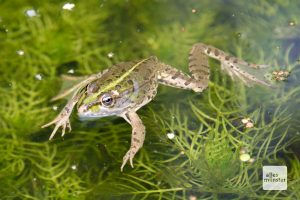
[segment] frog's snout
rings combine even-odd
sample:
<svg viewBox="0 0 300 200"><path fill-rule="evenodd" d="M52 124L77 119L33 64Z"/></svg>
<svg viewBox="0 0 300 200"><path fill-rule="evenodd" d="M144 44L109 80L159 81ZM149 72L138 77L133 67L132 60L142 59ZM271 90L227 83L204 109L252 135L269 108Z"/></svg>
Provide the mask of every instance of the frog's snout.
<svg viewBox="0 0 300 200"><path fill-rule="evenodd" d="M86 105L81 105L78 109L78 113L84 113L88 111L88 106Z"/></svg>

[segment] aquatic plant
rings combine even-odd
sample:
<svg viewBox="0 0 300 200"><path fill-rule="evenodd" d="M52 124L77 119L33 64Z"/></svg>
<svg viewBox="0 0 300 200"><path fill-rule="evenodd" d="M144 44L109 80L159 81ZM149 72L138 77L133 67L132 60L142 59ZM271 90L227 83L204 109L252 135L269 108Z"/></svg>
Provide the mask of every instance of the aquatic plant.
<svg viewBox="0 0 300 200"><path fill-rule="evenodd" d="M221 1L184 2L178 1L94 1L76 2L71 10L62 9L65 3L59 1L47 2L34 1L28 2L18 0L0 2L0 132L0 198L7 199L186 199L194 197L200 199L300 199L299 154L299 115L298 108L300 96L299 78L299 58L298 47L300 30L296 15L300 5L294 1L257 2ZM155 55L163 61L183 70L187 70L187 54L192 44L199 41L213 45L253 62L268 63L271 70L287 70L291 73L286 82L276 82L277 89L269 89L258 87L247 88L233 81L219 70L218 63L211 61L213 71L209 88L201 94L164 87L160 87L158 95L154 101L139 111L147 128L146 143L135 159L135 168L126 167L125 172L121 173L119 167L130 140L130 126L118 118L104 118L97 121L79 122L74 115L72 119L73 131L62 138L58 136L52 141L48 141L50 129L41 130L40 126L56 115L65 102L50 102L51 97L58 93L63 83L59 77L63 74L85 75L97 72L117 62ZM288 165L288 191L262 191L261 168L266 164ZM244 117L253 120L253 128L246 128L241 121ZM241 154L250 155L246 162L241 160ZM167 138L168 132L173 137Z"/></svg>

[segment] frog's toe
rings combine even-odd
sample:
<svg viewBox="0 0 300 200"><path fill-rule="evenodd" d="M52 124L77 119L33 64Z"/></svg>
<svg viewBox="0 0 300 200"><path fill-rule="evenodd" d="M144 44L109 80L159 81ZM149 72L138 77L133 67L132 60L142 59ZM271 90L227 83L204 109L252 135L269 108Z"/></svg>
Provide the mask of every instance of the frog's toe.
<svg viewBox="0 0 300 200"><path fill-rule="evenodd" d="M67 127L69 131L70 133L72 129L71 126L69 119L67 122Z"/></svg>
<svg viewBox="0 0 300 200"><path fill-rule="evenodd" d="M132 168L134 168L133 164L133 160L135 153L131 148L125 155L123 158L123 162L121 166L121 170L122 172L124 167L128 161L129 159L129 162Z"/></svg>
<svg viewBox="0 0 300 200"><path fill-rule="evenodd" d="M56 123L56 119L53 120L48 123L41 126L41 128L45 128L55 123Z"/></svg>
<svg viewBox="0 0 300 200"><path fill-rule="evenodd" d="M121 166L121 172L123 172L123 169L127 162L129 158L128 151L125 156L123 158L123 162Z"/></svg>
<svg viewBox="0 0 300 200"><path fill-rule="evenodd" d="M49 138L50 141L52 138L53 138L59 127L60 126L56 125Z"/></svg>
<svg viewBox="0 0 300 200"><path fill-rule="evenodd" d="M65 134L65 130L67 126L67 124L65 123L63 124L62 125L62 136L61 134L62 138Z"/></svg>
<svg viewBox="0 0 300 200"><path fill-rule="evenodd" d="M270 67L270 65L264 64L252 64L252 63L248 65L251 67L257 69L261 69Z"/></svg>
<svg viewBox="0 0 300 200"><path fill-rule="evenodd" d="M132 154L130 155L133 155L133 156L131 156L129 160L130 160L130 164L132 168L134 168L133 163L133 157L135 156Z"/></svg>

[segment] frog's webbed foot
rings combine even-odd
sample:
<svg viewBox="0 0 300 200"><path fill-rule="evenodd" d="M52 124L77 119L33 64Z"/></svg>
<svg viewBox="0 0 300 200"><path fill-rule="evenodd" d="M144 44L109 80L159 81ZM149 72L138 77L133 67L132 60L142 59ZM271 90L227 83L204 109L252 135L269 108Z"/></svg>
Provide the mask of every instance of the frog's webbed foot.
<svg viewBox="0 0 300 200"><path fill-rule="evenodd" d="M68 128L70 133L71 129L71 125L69 120L70 114L69 115L65 110L65 108L54 120L42 126L42 128L48 127L49 126L53 124L55 125L55 127L50 136L49 139L50 141L53 138L59 127L62 127L62 136L64 136L66 128Z"/></svg>
<svg viewBox="0 0 300 200"><path fill-rule="evenodd" d="M142 146L145 138L145 127L142 122L138 115L133 111L129 111L131 112L126 113L120 116L123 117L132 127L132 131L131 144L130 148L123 158L123 161L121 167L121 171L123 171L123 168L128 161L129 161L130 164L132 168L133 166L133 159L135 155Z"/></svg>

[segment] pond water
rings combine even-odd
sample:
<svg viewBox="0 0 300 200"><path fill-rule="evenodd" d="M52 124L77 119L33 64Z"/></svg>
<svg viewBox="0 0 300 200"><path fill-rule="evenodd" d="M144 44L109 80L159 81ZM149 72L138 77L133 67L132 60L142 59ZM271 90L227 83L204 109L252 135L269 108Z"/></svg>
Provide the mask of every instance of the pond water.
<svg viewBox="0 0 300 200"><path fill-rule="evenodd" d="M190 199L300 199L300 152L299 148L300 132L299 120L300 78L300 25L299 16L300 2L294 0L254 1L220 0L185 1L157 0L126 0L46 1L0 0L0 170L0 199ZM157 95L151 102L137 111L146 128L146 138L143 146L133 159L134 169L128 164L120 171L123 157L130 146L132 128L123 118L114 116L88 121L79 121L75 108L69 120L73 129L62 137L60 128L51 141L47 140L55 126L40 128L57 116L68 100L50 101L53 97L66 88L74 86L79 81L70 77L95 74L117 63L156 56L161 62L188 73L188 55L193 45L200 42L215 47L231 55L251 63L264 64L269 67L260 70L250 69L243 64L242 69L262 80L271 83L272 87L244 84L242 80L232 80L228 73L221 69L220 62L210 58L210 74L209 87L201 93L159 85ZM283 185L281 189L270 189L264 176L271 174L278 177ZM270 170L265 166L276 166Z"/></svg>

